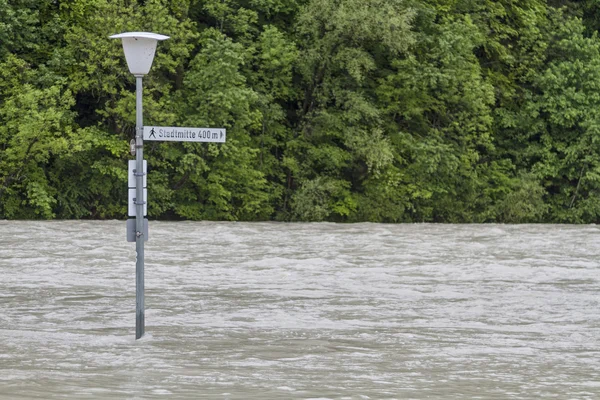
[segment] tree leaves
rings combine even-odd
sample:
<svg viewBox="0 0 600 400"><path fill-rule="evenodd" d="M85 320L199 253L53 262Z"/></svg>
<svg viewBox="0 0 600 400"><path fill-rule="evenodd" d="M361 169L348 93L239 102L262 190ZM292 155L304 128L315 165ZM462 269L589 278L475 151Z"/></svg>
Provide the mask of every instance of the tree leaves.
<svg viewBox="0 0 600 400"><path fill-rule="evenodd" d="M149 216L159 218L246 220L501 222L596 222L600 214L599 94L600 41L593 31L596 6L588 1L570 2L564 10L541 0L512 1L430 0L156 0L136 1L78 0L67 2L19 0L0 0L0 218L125 218L128 145L135 129L135 81L127 69L120 44L107 36L124 31L155 31L172 37L159 44L151 73L144 80L144 120L146 124L227 128L227 144L148 142L144 147L149 166Z"/></svg>

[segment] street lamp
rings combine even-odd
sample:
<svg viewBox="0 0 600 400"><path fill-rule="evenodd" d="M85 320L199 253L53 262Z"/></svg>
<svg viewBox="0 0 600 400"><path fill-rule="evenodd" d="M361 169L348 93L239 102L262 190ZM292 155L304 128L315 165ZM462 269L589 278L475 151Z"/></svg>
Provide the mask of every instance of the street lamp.
<svg viewBox="0 0 600 400"><path fill-rule="evenodd" d="M147 32L127 32L110 36L113 39L122 39L122 43L129 70L136 77L136 128L135 143L136 165L135 173L136 193L135 207L136 211L135 238L137 255L136 260L136 339L142 338L145 330L144 304L144 214L143 178L144 174L143 163L143 122L142 99L142 78L150 71L158 41L167 40L168 36Z"/></svg>

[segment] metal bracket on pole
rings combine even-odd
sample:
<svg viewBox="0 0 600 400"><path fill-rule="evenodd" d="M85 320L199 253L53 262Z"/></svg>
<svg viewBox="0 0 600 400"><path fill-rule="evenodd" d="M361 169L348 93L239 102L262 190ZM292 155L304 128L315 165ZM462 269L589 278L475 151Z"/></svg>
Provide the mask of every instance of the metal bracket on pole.
<svg viewBox="0 0 600 400"><path fill-rule="evenodd" d="M136 228L136 219L128 219L126 224L127 234L126 233L127 238L127 242L136 242L137 238L142 236L137 235L138 230ZM144 218L143 229L142 234L144 242L148 241L149 237L148 228L148 219Z"/></svg>
<svg viewBox="0 0 600 400"><path fill-rule="evenodd" d="M135 145L136 148L142 148L143 146L143 126L138 127L140 128L136 128Z"/></svg>

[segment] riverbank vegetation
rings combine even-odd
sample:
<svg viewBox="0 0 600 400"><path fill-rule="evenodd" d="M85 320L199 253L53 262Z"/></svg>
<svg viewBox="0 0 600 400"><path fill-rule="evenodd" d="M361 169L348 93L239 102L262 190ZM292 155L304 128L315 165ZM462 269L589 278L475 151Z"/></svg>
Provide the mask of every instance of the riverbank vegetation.
<svg viewBox="0 0 600 400"><path fill-rule="evenodd" d="M126 65L120 42L107 36L126 31L150 31L172 36L159 44L152 70L144 80L144 122L149 125L227 128L227 143L145 142L145 156L148 161L149 217L165 219L416 222L529 222L594 223L600 220L600 43L600 7L595 1L489 0L83 0L0 0L0 218L126 218L127 209L127 162L135 125L135 82Z"/></svg>

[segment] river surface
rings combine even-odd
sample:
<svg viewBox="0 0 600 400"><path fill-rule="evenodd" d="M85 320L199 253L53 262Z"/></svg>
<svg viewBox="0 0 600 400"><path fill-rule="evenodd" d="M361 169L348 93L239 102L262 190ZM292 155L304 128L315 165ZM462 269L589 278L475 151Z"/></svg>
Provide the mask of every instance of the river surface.
<svg viewBox="0 0 600 400"><path fill-rule="evenodd" d="M124 221L0 221L0 399L541 399L600 399L600 230L597 226L543 225L327 224L150 222L150 241L145 244L146 336L135 341L135 244L126 242Z"/></svg>

